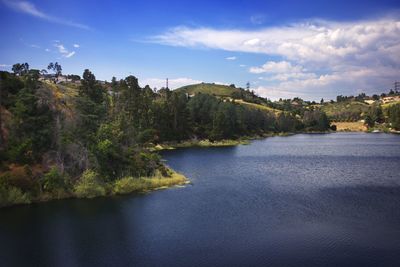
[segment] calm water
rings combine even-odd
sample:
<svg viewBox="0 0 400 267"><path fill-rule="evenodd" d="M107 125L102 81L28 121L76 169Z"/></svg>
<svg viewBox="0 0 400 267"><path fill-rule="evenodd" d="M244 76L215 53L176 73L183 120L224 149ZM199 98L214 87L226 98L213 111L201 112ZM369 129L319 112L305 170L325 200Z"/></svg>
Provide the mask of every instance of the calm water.
<svg viewBox="0 0 400 267"><path fill-rule="evenodd" d="M147 195L106 198L91 200L70 200L9 208L0 210L0 266L400 266L400 136L383 134L339 133L326 135L299 135L288 137L277 137L254 141L251 145L226 148L186 149L165 152L163 156L170 166L191 178L193 185L161 191Z"/></svg>

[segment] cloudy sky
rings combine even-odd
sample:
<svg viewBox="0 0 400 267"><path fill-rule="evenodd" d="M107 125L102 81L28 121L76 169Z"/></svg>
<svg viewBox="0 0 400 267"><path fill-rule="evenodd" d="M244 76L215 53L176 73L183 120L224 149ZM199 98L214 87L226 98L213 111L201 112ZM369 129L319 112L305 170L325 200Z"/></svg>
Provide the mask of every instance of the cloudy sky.
<svg viewBox="0 0 400 267"><path fill-rule="evenodd" d="M373 1L243 1L103 1L88 0L84 1L62 1L46 0L38 1L0 0L0 21L2 28L0 47L0 70L10 70L11 65L17 62L29 62L32 68L44 69L49 62L59 61L65 73L81 74L86 67L92 70L98 79L110 80L113 75L120 79L131 74L137 76L141 84L160 88L168 77L172 88L199 82L232 83L243 87L249 81L252 89L259 95L273 99L299 96L308 100L331 99L340 94L377 93L389 90L395 80L400 80L400 2L387 0Z"/></svg>

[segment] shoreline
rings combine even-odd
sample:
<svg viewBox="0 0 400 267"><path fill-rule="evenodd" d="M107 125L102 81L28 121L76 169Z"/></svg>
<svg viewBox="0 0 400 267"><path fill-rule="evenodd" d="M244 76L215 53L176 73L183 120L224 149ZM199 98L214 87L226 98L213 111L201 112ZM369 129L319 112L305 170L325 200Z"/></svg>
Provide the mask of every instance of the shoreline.
<svg viewBox="0 0 400 267"><path fill-rule="evenodd" d="M298 134L322 134L333 133L336 131L312 131L290 132L282 132L276 133L270 132L262 134L250 136L244 136L237 139L224 139L216 141L211 141L208 139L196 139L184 140L180 142L165 142L155 145L148 147L149 151L156 152L168 150L173 150L183 148L202 148L219 147L223 147L243 145L249 145L252 140L259 140L271 137L281 137L292 136Z"/></svg>
<svg viewBox="0 0 400 267"><path fill-rule="evenodd" d="M96 187L101 186L102 191L96 193L91 195L80 194L76 192L72 191L61 190L57 192L47 192L43 193L39 196L30 198L23 201L18 201L14 200L14 202L0 205L0 209L22 205L26 205L49 202L52 201L70 199L91 199L101 197L110 197L119 195L136 194L143 194L151 192L175 187L184 186L191 183L189 179L182 174L177 172L169 167L167 167L169 176L165 176L157 175L149 177L138 177L140 178L127 177L116 180L112 182L105 182L100 185L98 184L92 188L85 188L93 192L94 189L99 189Z"/></svg>
<svg viewBox="0 0 400 267"><path fill-rule="evenodd" d="M165 142L155 145L148 147L152 152L155 152L169 150L174 150L180 148L191 148L196 147L200 148L221 147L225 147L243 145L249 145L252 140L258 140L270 137L279 136L289 136L299 134L295 132L282 132L280 133L266 133L258 135L248 136L244 136L237 139L224 139L216 141L211 141L208 139L194 139L184 140L180 142ZM307 132L310 133L327 133L325 132Z"/></svg>

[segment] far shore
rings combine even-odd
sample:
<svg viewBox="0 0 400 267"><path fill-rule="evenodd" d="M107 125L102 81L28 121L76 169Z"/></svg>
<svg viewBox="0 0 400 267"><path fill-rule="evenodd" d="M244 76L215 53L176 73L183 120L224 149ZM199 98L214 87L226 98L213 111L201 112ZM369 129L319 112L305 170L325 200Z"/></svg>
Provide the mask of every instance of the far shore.
<svg viewBox="0 0 400 267"><path fill-rule="evenodd" d="M356 122L332 122L332 125L336 125L337 128L336 131L341 132L367 132L368 130L368 129L362 121L358 121Z"/></svg>
<svg viewBox="0 0 400 267"><path fill-rule="evenodd" d="M330 124L335 125L336 125L337 129L335 130L338 132L357 132L378 133L388 133L399 134L400 132L392 129L388 128L388 126L384 124L378 124L373 127L369 128L365 125L363 121L359 121L355 122L333 122Z"/></svg>
<svg viewBox="0 0 400 267"><path fill-rule="evenodd" d="M376 132L387 133L400 134L400 131L389 130L385 129L373 128L369 129L361 122L333 122L332 125L338 126L336 131L331 130L325 131L305 131L295 132L267 133L256 135L251 136L247 136L236 139L225 139L216 141L212 141L208 139L198 139L184 140L180 142L165 142L150 146L149 149L152 151L159 151L172 150L182 148L194 148L225 147L243 145L249 145L252 140L257 140L266 138L270 137L281 136L290 136L298 134L325 134L339 132L362 132L369 133Z"/></svg>

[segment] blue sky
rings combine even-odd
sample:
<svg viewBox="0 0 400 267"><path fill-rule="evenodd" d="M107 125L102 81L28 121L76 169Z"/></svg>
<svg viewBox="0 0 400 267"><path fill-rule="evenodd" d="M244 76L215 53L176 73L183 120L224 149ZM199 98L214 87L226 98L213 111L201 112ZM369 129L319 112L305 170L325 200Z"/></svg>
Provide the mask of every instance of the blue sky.
<svg viewBox="0 0 400 267"><path fill-rule="evenodd" d="M168 76L172 88L203 81L244 86L248 80L253 90L260 95L273 99L298 96L311 100L335 98L338 94L376 93L389 90L395 80L400 80L400 3L396 1L181 1L57 1L46 0L38 1L0 0L0 21L2 26L2 36L0 44L0 69L7 70L16 62L29 62L32 68L44 69L49 62L58 61L63 67L63 73L81 74L86 67L92 70L98 79L110 80L113 75L120 79L131 74L137 76L142 85L149 84L153 87L161 87Z"/></svg>

